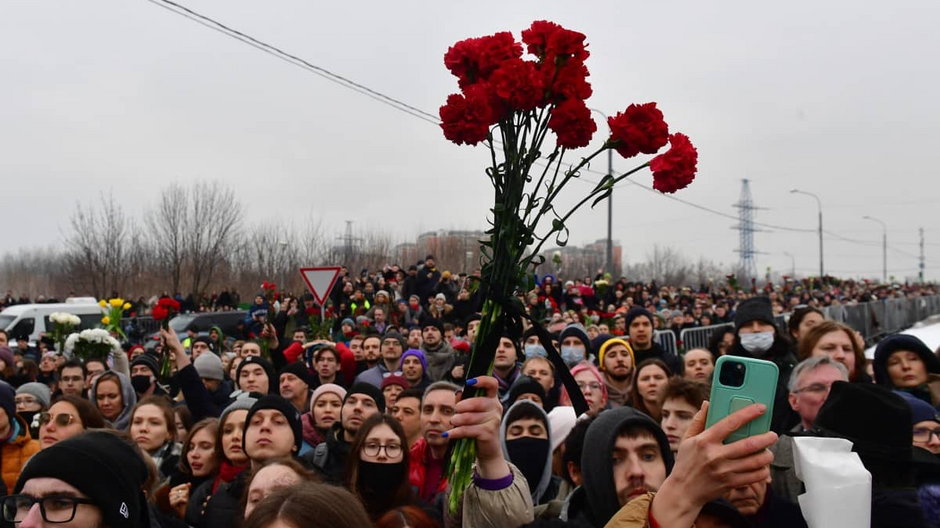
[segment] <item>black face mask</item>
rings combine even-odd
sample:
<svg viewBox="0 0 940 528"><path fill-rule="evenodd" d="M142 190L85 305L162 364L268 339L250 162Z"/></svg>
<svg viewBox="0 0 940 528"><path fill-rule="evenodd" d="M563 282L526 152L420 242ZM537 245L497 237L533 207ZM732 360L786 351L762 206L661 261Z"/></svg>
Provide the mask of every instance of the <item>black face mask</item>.
<svg viewBox="0 0 940 528"><path fill-rule="evenodd" d="M151 376L147 375L136 375L131 377L131 384L137 394L141 394L147 391L150 387L152 383Z"/></svg>
<svg viewBox="0 0 940 528"><path fill-rule="evenodd" d="M531 491L535 491L539 484L546 469L546 463L550 447L549 440L529 437L506 441L507 451L511 462L518 467L525 477Z"/></svg>
<svg viewBox="0 0 940 528"><path fill-rule="evenodd" d="M404 462L390 463L383 463L369 462L359 460L358 489L366 505L377 513L391 508L396 498L392 492L397 489L403 480L407 478L406 468Z"/></svg>

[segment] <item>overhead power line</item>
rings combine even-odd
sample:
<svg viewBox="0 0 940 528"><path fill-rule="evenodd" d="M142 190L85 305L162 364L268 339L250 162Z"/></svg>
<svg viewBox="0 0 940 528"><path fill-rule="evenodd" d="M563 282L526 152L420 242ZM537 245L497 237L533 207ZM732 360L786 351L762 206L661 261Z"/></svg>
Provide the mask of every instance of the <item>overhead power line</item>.
<svg viewBox="0 0 940 528"><path fill-rule="evenodd" d="M315 74L331 82L371 98L402 112L435 125L440 123L438 116L371 88L284 50L231 27L172 0L146 0L151 3L229 37L239 41L276 58ZM649 186L627 178L618 187L627 183L641 188L656 195L711 214L738 221L737 215L721 211L668 194L663 194ZM760 222L753 222L754 226L781 231L804 233L811 233L817 230L806 228L798 228ZM877 241L865 241L853 239L828 231L823 231L826 235L850 243L862 245L879 245ZM889 246L894 251L906 256L917 258L917 255ZM601 176L607 174L586 167L583 171ZM585 178L576 179L587 184L596 185L600 182Z"/></svg>
<svg viewBox="0 0 940 528"><path fill-rule="evenodd" d="M346 77L314 64L304 59L228 26L209 17L171 0L146 0L156 5L251 46L259 50L296 66L301 67L330 81L369 97L403 112L433 124L439 124L438 116L425 111L354 81Z"/></svg>

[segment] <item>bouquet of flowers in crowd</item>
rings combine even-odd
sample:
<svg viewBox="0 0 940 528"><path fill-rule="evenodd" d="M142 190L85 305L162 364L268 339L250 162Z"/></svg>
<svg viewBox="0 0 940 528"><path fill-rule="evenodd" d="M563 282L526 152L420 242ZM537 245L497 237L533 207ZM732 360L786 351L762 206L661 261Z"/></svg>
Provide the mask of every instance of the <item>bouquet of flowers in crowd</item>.
<svg viewBox="0 0 940 528"><path fill-rule="evenodd" d="M179 302L169 297L161 297L153 308L151 313L152 317L155 321L160 321L161 328L165 329L169 329L169 319L180 312L181 306Z"/></svg>
<svg viewBox="0 0 940 528"><path fill-rule="evenodd" d="M181 307L179 302L169 297L161 297L152 309L151 315L155 321L159 321L162 329L169 330L169 320L176 314L180 313ZM173 364L172 355L164 343L160 374L161 378L166 379L172 372Z"/></svg>
<svg viewBox="0 0 940 528"><path fill-rule="evenodd" d="M319 306L314 306L306 310L306 314L308 317L309 334L311 339L321 339L332 340L332 330L336 320L332 307L328 306L325 310Z"/></svg>
<svg viewBox="0 0 940 528"><path fill-rule="evenodd" d="M66 340L64 345L66 350L71 350L72 354L85 362L91 359L99 359L106 360L111 353L116 349L120 347L120 344L106 329L87 329L80 332L70 334Z"/></svg>
<svg viewBox="0 0 940 528"><path fill-rule="evenodd" d="M106 315L102 317L101 322L104 328L122 337L126 337L123 329L120 325L125 311L131 309L131 304L125 301L121 298L113 298L106 300L100 300L99 305L106 310Z"/></svg>
<svg viewBox="0 0 940 528"><path fill-rule="evenodd" d="M56 344L57 351L63 352L65 348L65 343L67 338L72 331L80 325L81 321L79 317L73 314L62 312L55 312L49 315L49 319L53 324L51 337Z"/></svg>
<svg viewBox="0 0 940 528"><path fill-rule="evenodd" d="M483 316L475 338L467 379L491 373L496 348L503 332L521 332L523 308L514 294L534 287L533 269L544 261L539 253L547 239L563 246L569 235L565 223L585 202L594 205L609 197L616 183L649 166L655 190L672 193L689 185L696 173L697 153L686 135L671 132L655 102L632 104L606 120L610 131L600 148L569 165L563 160L569 151L588 146L598 128L585 101L592 93L585 62L589 55L584 35L547 21L537 21L521 34L521 44L508 32L460 41L449 48L444 57L445 66L457 77L460 93L449 95L440 112L443 135L455 144L485 145L489 151L486 173L495 191L487 240L481 241L482 259ZM561 209L561 192L599 154L613 150L625 158L659 153L668 143L669 149L621 175L607 174L573 207ZM450 508L454 512L471 477L475 451L473 441L458 440L450 469Z"/></svg>
<svg viewBox="0 0 940 528"><path fill-rule="evenodd" d="M273 321L273 309L276 296L277 284L263 280L261 287L267 310L265 318L266 323Z"/></svg>

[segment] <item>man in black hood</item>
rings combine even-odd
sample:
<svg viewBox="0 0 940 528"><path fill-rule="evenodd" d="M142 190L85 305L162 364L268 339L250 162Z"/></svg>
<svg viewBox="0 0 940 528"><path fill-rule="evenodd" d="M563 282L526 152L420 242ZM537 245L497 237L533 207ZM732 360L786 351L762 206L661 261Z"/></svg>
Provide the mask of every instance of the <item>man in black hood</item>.
<svg viewBox="0 0 940 528"><path fill-rule="evenodd" d="M648 416L630 407L622 407L602 412L587 430L583 445L592 447L582 452L581 469L584 484L573 493L569 504L568 519L583 525L600 528L604 526L617 511L633 497L657 490L672 469L674 461L666 435L655 421Z"/></svg>
<svg viewBox="0 0 940 528"><path fill-rule="evenodd" d="M790 349L786 338L775 325L771 302L768 297L762 296L748 299L740 303L735 314L735 340L729 355L754 358L770 361L776 364L779 372L771 426L771 430L778 433L788 430L799 423L799 417L789 406L787 384L791 373L797 362Z"/></svg>

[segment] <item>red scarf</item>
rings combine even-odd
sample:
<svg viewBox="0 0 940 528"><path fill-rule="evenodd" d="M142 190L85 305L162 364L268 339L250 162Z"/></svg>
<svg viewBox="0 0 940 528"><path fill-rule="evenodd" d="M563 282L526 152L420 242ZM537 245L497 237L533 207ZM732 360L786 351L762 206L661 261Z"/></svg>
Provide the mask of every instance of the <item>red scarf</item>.
<svg viewBox="0 0 940 528"><path fill-rule="evenodd" d="M236 466L225 460L224 459L221 463L218 475L214 480L211 491L213 495L224 481L226 483L232 481L243 471L248 467L247 465L243 466Z"/></svg>

